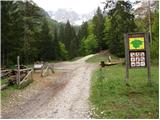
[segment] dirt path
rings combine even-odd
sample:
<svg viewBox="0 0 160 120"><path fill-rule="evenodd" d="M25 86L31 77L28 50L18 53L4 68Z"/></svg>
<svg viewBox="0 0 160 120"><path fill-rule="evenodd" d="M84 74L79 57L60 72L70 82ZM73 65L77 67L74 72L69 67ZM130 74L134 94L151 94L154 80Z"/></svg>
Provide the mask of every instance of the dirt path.
<svg viewBox="0 0 160 120"><path fill-rule="evenodd" d="M85 62L85 60L94 55L90 55L73 62L65 62L57 63L55 64L55 68L57 72L53 75L49 75L48 77L44 78L39 77L39 73L35 74L34 73L34 78L38 79L35 83L28 87L27 89L17 93L12 96L21 96L18 98L19 102L16 101L13 105L8 106L2 105L2 118L82 118L89 118L89 99L88 101L89 95L90 84L91 74L94 69L95 69L96 65L90 64Z"/></svg>

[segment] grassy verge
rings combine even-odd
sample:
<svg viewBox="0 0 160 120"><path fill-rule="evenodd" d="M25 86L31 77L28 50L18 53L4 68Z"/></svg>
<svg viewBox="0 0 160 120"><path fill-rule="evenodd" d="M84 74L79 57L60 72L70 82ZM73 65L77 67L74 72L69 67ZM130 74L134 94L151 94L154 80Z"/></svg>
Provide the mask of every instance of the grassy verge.
<svg viewBox="0 0 160 120"><path fill-rule="evenodd" d="M75 61L82 58L83 57L76 57L70 60L71 61Z"/></svg>
<svg viewBox="0 0 160 120"><path fill-rule="evenodd" d="M151 70L152 80L152 85L150 88L147 84L147 70L145 69L130 69L129 74L130 72L130 77L129 82L130 86L126 86L124 81L125 75L125 69L123 65L114 65L116 66L112 66L101 69L103 70L98 69L95 71L92 77L91 90L90 100L92 104L92 115L90 115L94 118L104 118L108 119L113 118L122 118L120 119L127 118L158 118L159 112L158 90L159 86L158 75L158 66L152 66Z"/></svg>
<svg viewBox="0 0 160 120"><path fill-rule="evenodd" d="M5 100L15 92L19 90L23 90L24 89L30 84L34 81L32 80L28 80L22 83L22 84L18 86L19 85L13 85L9 86L5 89L1 91L1 99L4 100Z"/></svg>
<svg viewBox="0 0 160 120"><path fill-rule="evenodd" d="M9 79L10 78L1 78L0 83L2 85L7 83Z"/></svg>
<svg viewBox="0 0 160 120"><path fill-rule="evenodd" d="M108 60L108 55L100 54L98 54L86 60L86 62L91 63L101 63L99 62L103 61L107 62ZM112 55L110 55L112 59L113 60L117 60L118 58Z"/></svg>
<svg viewBox="0 0 160 120"><path fill-rule="evenodd" d="M7 98L12 95L16 90L17 92L17 86L16 85L12 86L6 87L8 88L2 91L1 92L1 99L3 100Z"/></svg>

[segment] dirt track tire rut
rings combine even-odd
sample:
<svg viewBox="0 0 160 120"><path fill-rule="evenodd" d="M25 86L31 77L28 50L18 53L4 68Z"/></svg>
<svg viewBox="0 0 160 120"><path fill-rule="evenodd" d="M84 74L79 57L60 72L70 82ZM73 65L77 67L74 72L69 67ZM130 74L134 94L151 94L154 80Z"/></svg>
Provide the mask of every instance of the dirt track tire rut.
<svg viewBox="0 0 160 120"><path fill-rule="evenodd" d="M22 104L17 105L11 108L4 112L2 110L2 118L54 118L84 118L89 118L89 99L88 101L89 96L90 84L91 74L94 69L95 69L96 65L85 63L85 60L92 56L90 55L74 62L69 62L59 63L55 65L58 70L58 68L63 69L64 67L64 74L61 75L57 77L54 83L52 82L42 87L42 89L28 99Z"/></svg>

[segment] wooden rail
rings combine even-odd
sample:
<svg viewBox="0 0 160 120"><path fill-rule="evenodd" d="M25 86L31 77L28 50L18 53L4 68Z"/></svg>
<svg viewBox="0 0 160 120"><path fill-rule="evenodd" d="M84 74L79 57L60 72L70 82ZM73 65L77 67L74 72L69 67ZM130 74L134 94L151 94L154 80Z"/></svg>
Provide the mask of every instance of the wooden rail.
<svg viewBox="0 0 160 120"><path fill-rule="evenodd" d="M33 70L32 68L31 71L28 72L28 73L19 84L21 85L22 83L28 80L29 75L31 75L31 79L32 78L32 74Z"/></svg>
<svg viewBox="0 0 160 120"><path fill-rule="evenodd" d="M54 73L54 67L52 65L47 65L42 69L41 76L44 77L46 73L48 72L49 69L52 71L52 73ZM45 70L44 69L45 68ZM46 68L45 67L46 67Z"/></svg>

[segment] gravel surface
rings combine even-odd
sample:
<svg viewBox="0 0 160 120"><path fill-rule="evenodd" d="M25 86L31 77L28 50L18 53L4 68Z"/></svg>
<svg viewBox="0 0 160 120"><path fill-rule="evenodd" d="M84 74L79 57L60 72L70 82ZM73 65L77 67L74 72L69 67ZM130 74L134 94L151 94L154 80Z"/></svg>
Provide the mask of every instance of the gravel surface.
<svg viewBox="0 0 160 120"><path fill-rule="evenodd" d="M15 101L12 105L8 104L2 104L2 118L22 118L20 119L27 118L66 118L70 119L73 118L81 119L86 118L90 118L89 107L90 109L88 97L89 98L90 83L91 75L91 74L93 70L97 67L97 65L91 64L85 62L88 58L93 56L94 55L90 55L73 62L62 62L54 64L56 71L55 75L51 74L44 78L39 77L40 75L39 73L35 73L34 76L35 82L24 90L19 92L15 93L11 99L12 100L16 95L16 100L17 98L19 102Z"/></svg>

